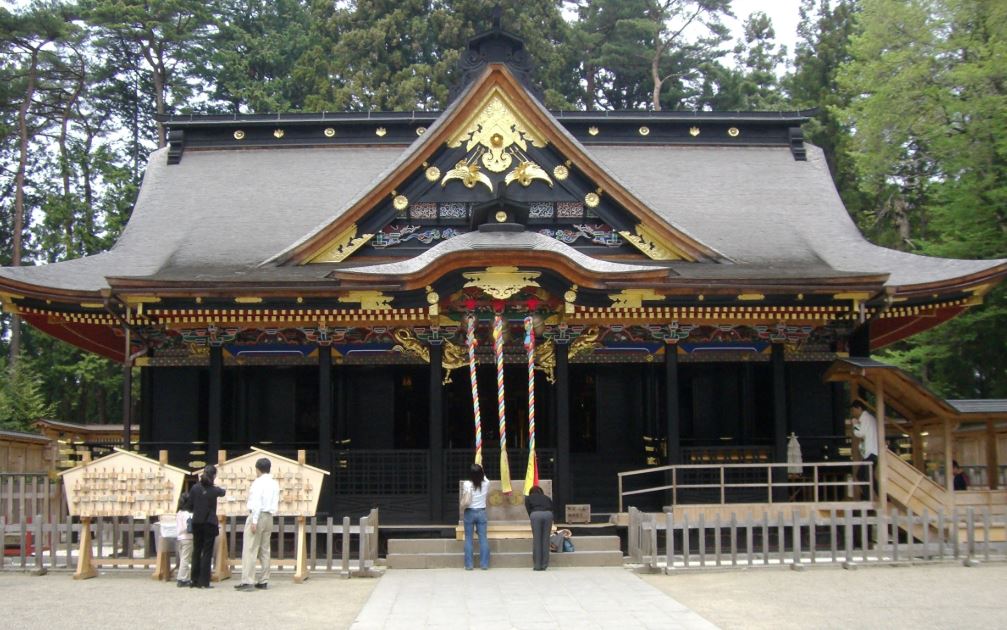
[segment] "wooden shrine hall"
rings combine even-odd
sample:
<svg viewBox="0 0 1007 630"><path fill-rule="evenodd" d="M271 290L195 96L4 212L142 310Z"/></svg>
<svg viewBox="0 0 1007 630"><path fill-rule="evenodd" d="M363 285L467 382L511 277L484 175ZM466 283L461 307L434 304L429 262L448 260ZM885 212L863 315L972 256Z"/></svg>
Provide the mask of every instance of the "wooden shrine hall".
<svg viewBox="0 0 1007 630"><path fill-rule="evenodd" d="M1007 260L956 260L919 256L872 245L858 231L836 192L822 150L802 140L809 112L562 112L545 109L522 41L497 28L474 38L462 58L456 95L445 111L170 117L168 147L152 153L131 218L115 246L105 253L51 264L0 270L3 307L49 335L122 363L128 392L134 372L142 382L139 424L139 451L169 450L171 464L192 469L215 459L218 449L239 452L256 445L281 454L307 449L309 463L330 472L320 509L339 516L381 507L382 523L455 523L458 481L475 456L474 408L481 408L481 441L489 476L496 479L502 441L515 479L522 479L533 434L541 477L552 480L558 506L589 503L595 512L615 512L619 471L698 461L785 462L788 434L800 435L806 461L848 457L846 389L824 378L837 358L857 357L947 321L974 305L1007 273ZM529 433L529 385L535 393L535 433ZM530 384L526 320L534 340Z"/></svg>

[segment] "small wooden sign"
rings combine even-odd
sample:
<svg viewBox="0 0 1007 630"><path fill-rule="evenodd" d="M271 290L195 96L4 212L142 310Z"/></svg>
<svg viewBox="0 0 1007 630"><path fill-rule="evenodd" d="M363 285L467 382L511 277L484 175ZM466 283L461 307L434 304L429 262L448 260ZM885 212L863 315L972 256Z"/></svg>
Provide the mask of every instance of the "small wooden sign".
<svg viewBox="0 0 1007 630"><path fill-rule="evenodd" d="M565 519L566 523L591 523L591 508L590 504L566 504Z"/></svg>

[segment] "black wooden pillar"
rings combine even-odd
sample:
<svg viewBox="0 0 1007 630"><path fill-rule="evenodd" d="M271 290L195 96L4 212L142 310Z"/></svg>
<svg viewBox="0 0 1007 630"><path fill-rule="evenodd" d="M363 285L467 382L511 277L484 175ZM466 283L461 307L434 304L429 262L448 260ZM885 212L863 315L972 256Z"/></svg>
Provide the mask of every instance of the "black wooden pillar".
<svg viewBox="0 0 1007 630"><path fill-rule="evenodd" d="M752 444L754 433L756 407L754 375L754 367L751 362L742 364L740 371L741 385L741 444Z"/></svg>
<svg viewBox="0 0 1007 630"><path fill-rule="evenodd" d="M779 343L773 343L771 356L773 380L773 409L774 431L774 444L776 461L786 461L787 432L787 410L786 381L784 355L784 346Z"/></svg>
<svg viewBox="0 0 1007 630"><path fill-rule="evenodd" d="M783 343L773 343L771 356L773 383L773 417L775 462L785 462L787 453L787 393ZM773 479L777 482L786 482L786 471L783 467L774 469ZM783 501L786 497L786 488L782 487L774 490L774 500Z"/></svg>
<svg viewBox="0 0 1007 630"><path fill-rule="evenodd" d="M681 464L680 410L679 406L678 359L677 344L665 344L664 376L666 433L667 465Z"/></svg>
<svg viewBox="0 0 1007 630"><path fill-rule="evenodd" d="M338 363L334 369L335 377L335 407L334 409L335 439L340 449L345 448L349 438L349 430L347 425L346 408L346 371L348 368L343 364Z"/></svg>
<svg viewBox="0 0 1007 630"><path fill-rule="evenodd" d="M569 404L570 390L569 381L568 340L556 340L555 348L556 358L556 394L557 398L556 407L556 454L555 477L553 484L554 502L558 520L564 518L566 503L570 500L571 494L570 459L570 409Z"/></svg>
<svg viewBox="0 0 1007 630"><path fill-rule="evenodd" d="M218 463L217 458L222 442L221 430L222 418L222 388L223 364L222 347L218 345L211 345L209 351L209 380L207 448L206 463Z"/></svg>
<svg viewBox="0 0 1007 630"><path fill-rule="evenodd" d="M431 339L430 348L429 414L429 452L430 456L429 473L429 505L432 522L440 522L443 516L444 481L443 418L443 407L442 398L443 388L442 361L443 347L440 339Z"/></svg>
<svg viewBox="0 0 1007 630"><path fill-rule="evenodd" d="M124 352L123 375L123 385L122 394L123 404L122 411L123 429L122 436L123 444L122 448L126 450L131 450L132 402L132 367L130 330L128 326L124 326L124 333L125 341Z"/></svg>
<svg viewBox="0 0 1007 630"><path fill-rule="evenodd" d="M122 415L123 417L123 431L122 435L123 443L123 449L128 450L132 450L131 440L132 414L132 362L127 355L123 368L123 389L122 393L123 401Z"/></svg>
<svg viewBox="0 0 1007 630"><path fill-rule="evenodd" d="M870 357L870 322L864 322L853 331L849 339L849 355L852 357Z"/></svg>
<svg viewBox="0 0 1007 630"><path fill-rule="evenodd" d="M319 370L318 429L318 460L317 465L324 470L331 471L332 467L332 356L330 345L320 345L318 349Z"/></svg>

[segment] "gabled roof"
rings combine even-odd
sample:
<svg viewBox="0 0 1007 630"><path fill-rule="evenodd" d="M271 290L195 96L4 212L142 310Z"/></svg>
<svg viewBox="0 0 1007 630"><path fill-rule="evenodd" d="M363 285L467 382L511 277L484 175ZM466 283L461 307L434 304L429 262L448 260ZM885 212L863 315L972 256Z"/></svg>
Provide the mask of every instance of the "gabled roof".
<svg viewBox="0 0 1007 630"><path fill-rule="evenodd" d="M354 199L344 211L274 257L270 261L304 263L330 247L333 240L394 192L426 165L427 161L446 144L455 146L466 133L473 133L468 148L478 144L477 132L487 135L491 132L482 128L484 110L496 106L505 110L518 130L514 135L528 134L556 146L558 151L597 184L602 194L609 195L650 228L657 231L688 259L722 260L723 255L694 238L674 222L660 216L629 192L614 174L597 163L588 150L555 119L550 112L528 93L503 64L494 63L488 65L480 78L473 82L432 125L393 163L379 175L377 184ZM481 142L488 155L494 152L484 137Z"/></svg>
<svg viewBox="0 0 1007 630"><path fill-rule="evenodd" d="M978 291L1007 275L1007 260L958 260L921 256L875 246L864 239L843 207L820 149L800 144L801 161L786 135L806 114L643 113L551 113L525 91L504 66L492 65L441 115L384 114L315 116L182 119L169 123L190 134L184 157L172 165L168 148L152 153L131 219L116 245L106 253L47 265L0 269L0 292L57 299L98 301L115 286L331 286L333 271L349 265L300 265L382 201L386 201L399 183L412 176L494 90L511 98L531 125L643 223L692 254L697 263L661 262L680 283L799 284L803 281L870 286L897 295ZM571 257L572 248L555 247L557 255ZM427 254L453 251L464 241ZM278 123L290 127L291 133L279 134ZM347 262L359 267L365 261L353 258Z"/></svg>

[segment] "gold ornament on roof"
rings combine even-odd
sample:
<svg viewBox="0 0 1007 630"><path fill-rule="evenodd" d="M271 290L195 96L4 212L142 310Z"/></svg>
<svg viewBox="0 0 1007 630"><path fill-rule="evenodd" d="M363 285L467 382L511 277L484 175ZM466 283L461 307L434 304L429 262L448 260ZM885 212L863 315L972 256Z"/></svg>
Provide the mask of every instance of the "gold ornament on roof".
<svg viewBox="0 0 1007 630"><path fill-rule="evenodd" d="M696 137L701 134L700 133L700 128L696 126L694 126L689 129L689 134L694 137Z"/></svg>
<svg viewBox="0 0 1007 630"><path fill-rule="evenodd" d="M383 127L379 127L375 130L375 134L380 137L384 137L387 133L387 130Z"/></svg>
<svg viewBox="0 0 1007 630"><path fill-rule="evenodd" d="M441 172L439 168L435 166L431 166L426 169L425 174L426 179L431 182L436 182L440 178Z"/></svg>
<svg viewBox="0 0 1007 630"><path fill-rule="evenodd" d="M639 129L639 134L642 136L648 136L650 132L650 131L649 127L645 126L641 126Z"/></svg>
<svg viewBox="0 0 1007 630"><path fill-rule="evenodd" d="M501 210L502 211L498 211L495 215L495 218L498 223L502 223L506 221L508 217L506 212Z"/></svg>
<svg viewBox="0 0 1007 630"><path fill-rule="evenodd" d="M557 180L562 181L566 179L569 175L569 169L564 165L557 165L553 170L553 175Z"/></svg>
<svg viewBox="0 0 1007 630"><path fill-rule="evenodd" d="M599 134L599 130L597 126L593 126L589 127L588 132L591 136L595 136Z"/></svg>
<svg viewBox="0 0 1007 630"><path fill-rule="evenodd" d="M539 148L547 146L547 140L517 112L503 93L497 89L492 92L482 105L461 127L459 132L449 138L447 146L452 148L459 147L464 143L467 152L477 151L483 166L491 172L500 173L509 168L513 159L508 149L514 147L527 152L529 143Z"/></svg>
<svg viewBox="0 0 1007 630"><path fill-rule="evenodd" d="M590 208L594 208L598 206L600 202L600 198L598 194L594 192L590 192L585 195L584 201L585 205Z"/></svg>
<svg viewBox="0 0 1007 630"><path fill-rule="evenodd" d="M374 234L363 234L358 237L357 232L358 228L356 224L353 224L333 238L324 249L310 260L310 262L341 262L358 249L374 236Z"/></svg>
<svg viewBox="0 0 1007 630"><path fill-rule="evenodd" d="M441 182L442 188L448 182L455 179L459 180L464 184L466 188L472 189L479 183L484 185L493 193L493 187L492 182L486 174L482 172L478 164L474 163L469 163L464 160L460 160L444 177Z"/></svg>
<svg viewBox="0 0 1007 630"><path fill-rule="evenodd" d="M607 295L611 299L613 308L642 308L642 301L664 301L664 296L656 293L651 289L625 289L619 293Z"/></svg>
<svg viewBox="0 0 1007 630"><path fill-rule="evenodd" d="M421 136L427 131L426 127L420 126L422 127L417 127L415 131L417 136Z"/></svg>
<svg viewBox="0 0 1007 630"><path fill-rule="evenodd" d="M234 139L239 141L244 139L246 135L244 131L242 130L234 130L233 135Z"/></svg>
<svg viewBox="0 0 1007 630"><path fill-rule="evenodd" d="M409 201L407 197L403 195L396 195L393 200L393 205L395 209L401 211L406 209L409 205Z"/></svg>
<svg viewBox="0 0 1007 630"><path fill-rule="evenodd" d="M282 129L275 129L273 133L274 137L278 139L280 139L284 137L285 133L286 132Z"/></svg>
<svg viewBox="0 0 1007 630"><path fill-rule="evenodd" d="M362 290L358 291L349 291L346 296L339 297L339 302L344 303L360 303L360 310L384 310L389 309L393 297L384 295L381 291L373 291Z"/></svg>
<svg viewBox="0 0 1007 630"><path fill-rule="evenodd" d="M650 228L642 224L637 224L635 228L635 234L627 230L619 231L620 235L643 253L653 260L694 260L690 256L661 237Z"/></svg>
<svg viewBox="0 0 1007 630"><path fill-rule="evenodd" d="M522 186L527 187L536 179L544 181L549 187L553 187L553 183L547 172L534 162L528 160L520 162L518 166L506 175L505 180L505 185L509 185L514 181L518 181Z"/></svg>
<svg viewBox="0 0 1007 630"><path fill-rule="evenodd" d="M736 127L730 127L727 132L730 137L737 137L740 133L739 129Z"/></svg>
<svg viewBox="0 0 1007 630"><path fill-rule="evenodd" d="M526 287L540 287L535 279L540 276L540 272L534 271L523 271L511 266L491 266L480 272L467 272L462 275L469 280L464 287L478 287L489 295L498 299L507 299Z"/></svg>
<svg viewBox="0 0 1007 630"><path fill-rule="evenodd" d="M323 132L325 136L330 138L335 136L336 132L334 128L330 127L327 128L323 130L325 131Z"/></svg>

